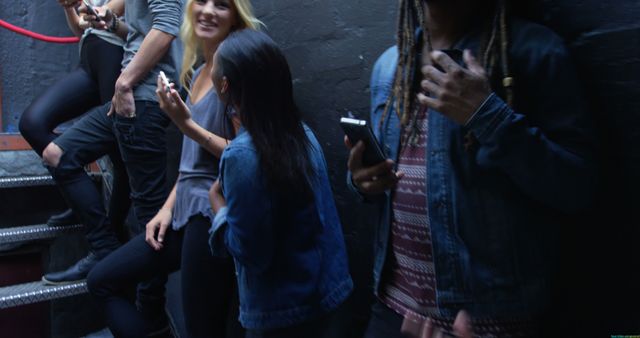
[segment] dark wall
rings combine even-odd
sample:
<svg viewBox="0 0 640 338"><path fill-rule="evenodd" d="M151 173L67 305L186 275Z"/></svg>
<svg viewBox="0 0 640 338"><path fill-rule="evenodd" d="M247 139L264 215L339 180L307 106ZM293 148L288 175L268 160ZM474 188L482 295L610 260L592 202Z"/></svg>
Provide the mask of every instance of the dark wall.
<svg viewBox="0 0 640 338"><path fill-rule="evenodd" d="M640 118L640 10L639 1L547 1L536 2L527 13L535 17L565 37L579 72L595 123L599 146L600 188L597 202L591 212L586 214L578 226L563 229L565 247L561 258L565 267L558 274L560 281L556 297L557 319L563 323L567 336L593 337L620 334L638 334L640 330L640 298L639 281L640 256L637 249L640 238L640 223L637 210L640 203Z"/></svg>
<svg viewBox="0 0 640 338"><path fill-rule="evenodd" d="M640 320L636 272L640 267L637 248L639 222L634 207L640 204L640 131L637 126L640 119L640 2L617 0L609 1L531 0L517 3L520 14L549 26L565 38L579 71L596 125L600 147L601 187L598 202L577 226L558 230L563 234L566 245L559 259L564 267L559 273L554 328L568 332L569 336L604 336L614 334L638 334ZM268 26L267 30L283 47L292 68L297 100L306 120L317 133L324 148L349 250L351 270L358 289L343 310L336 327L351 327L331 336L355 337L366 321L370 290L371 245L374 210L358 204L346 190L344 179L347 153L342 144L342 134L336 121L349 110L364 118L368 111L368 80L372 65L378 55L394 41L396 2L383 0L262 0L254 2L259 16ZM51 83L55 77L70 70L77 60L77 47L38 43L0 29L0 63L4 96L5 125L12 129L18 116L34 96ZM68 35L62 12L55 1L38 1L18 0L0 2L0 18L51 35Z"/></svg>
<svg viewBox="0 0 640 338"><path fill-rule="evenodd" d="M31 39L0 28L0 72L3 120L4 131L17 132L17 122L22 111L28 106L32 99L38 95L64 73L68 72L76 66L79 52L77 44L64 45L47 43ZM72 36L66 24L64 14L57 1L49 0L34 1L30 0L15 0L10 1L0 1L0 19L4 20L11 24L47 35L56 36Z"/></svg>

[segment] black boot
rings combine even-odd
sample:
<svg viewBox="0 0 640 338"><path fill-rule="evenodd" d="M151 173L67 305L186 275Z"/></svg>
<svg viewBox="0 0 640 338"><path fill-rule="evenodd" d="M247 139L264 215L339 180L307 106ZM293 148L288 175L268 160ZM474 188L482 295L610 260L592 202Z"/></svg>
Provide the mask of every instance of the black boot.
<svg viewBox="0 0 640 338"><path fill-rule="evenodd" d="M48 219L46 223L48 226L55 227L60 226L75 225L80 223L71 209L67 209L61 213L53 215Z"/></svg>
<svg viewBox="0 0 640 338"><path fill-rule="evenodd" d="M46 274L42 277L42 281L46 284L53 285L65 284L84 280L93 267L102 259L92 252L89 253L89 254L67 269L63 271Z"/></svg>

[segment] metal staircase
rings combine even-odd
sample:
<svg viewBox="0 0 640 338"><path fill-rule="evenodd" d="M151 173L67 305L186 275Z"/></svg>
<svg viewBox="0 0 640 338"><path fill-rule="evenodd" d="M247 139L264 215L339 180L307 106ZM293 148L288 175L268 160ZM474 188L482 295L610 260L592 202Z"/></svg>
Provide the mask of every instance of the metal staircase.
<svg viewBox="0 0 640 338"><path fill-rule="evenodd" d="M78 224L52 227L45 224L46 219L51 215L64 210L66 206L58 191L52 178L41 168L37 155L33 154L36 158L29 173L14 172L6 166L7 159L0 156L0 177L0 197L0 329L0 337L30 337L77 338L101 328L103 324L88 294L86 282L82 281L56 286L45 285L41 280L43 274L52 271L56 271L67 267L86 254L86 245L82 231L85 226ZM105 187L110 181L110 175L104 174L98 165L99 172L89 172L91 176L106 194L112 189ZM20 161L24 161L24 156L20 156ZM41 172L37 172L39 165Z"/></svg>

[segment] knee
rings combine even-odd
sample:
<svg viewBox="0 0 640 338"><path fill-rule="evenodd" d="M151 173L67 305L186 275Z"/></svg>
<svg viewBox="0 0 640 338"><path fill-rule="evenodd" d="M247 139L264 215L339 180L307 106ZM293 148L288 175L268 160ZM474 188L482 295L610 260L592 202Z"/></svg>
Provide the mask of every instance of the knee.
<svg viewBox="0 0 640 338"><path fill-rule="evenodd" d="M21 134L25 139L29 140L33 138L37 134L38 124L34 119L30 117L31 113L30 115L28 111L24 112L19 121L18 127Z"/></svg>
<svg viewBox="0 0 640 338"><path fill-rule="evenodd" d="M104 282L105 280L105 275L101 272L99 268L99 264L91 270L88 275L86 279L87 287L89 291L94 297L99 298L103 298L107 296L108 292Z"/></svg>
<svg viewBox="0 0 640 338"><path fill-rule="evenodd" d="M45 164L49 166L54 168L58 167L59 163L63 153L63 150L59 146L52 142L47 145L47 146L43 151L42 157Z"/></svg>

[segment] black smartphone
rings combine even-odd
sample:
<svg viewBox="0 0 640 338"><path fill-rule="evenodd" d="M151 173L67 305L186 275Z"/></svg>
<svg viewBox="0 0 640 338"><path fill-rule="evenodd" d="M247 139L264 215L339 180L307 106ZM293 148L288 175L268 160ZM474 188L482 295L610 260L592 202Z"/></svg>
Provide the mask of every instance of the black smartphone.
<svg viewBox="0 0 640 338"><path fill-rule="evenodd" d="M462 51L458 49L445 49L440 51L444 53L447 55L455 62L459 65L464 68L466 68L463 59L463 51ZM442 69L440 65L434 63L434 67L442 72L446 72L446 71Z"/></svg>
<svg viewBox="0 0 640 338"><path fill-rule="evenodd" d="M362 120L346 117L340 118L340 124L352 145L355 145L358 141L362 140L365 145L365 148L363 156L363 165L367 166L371 166L382 162L386 159L380 145L376 139L371 128L366 120Z"/></svg>
<svg viewBox="0 0 640 338"><path fill-rule="evenodd" d="M87 8L89 14L95 16L97 21L102 21L102 18L92 5L86 0L83 0L83 3Z"/></svg>

